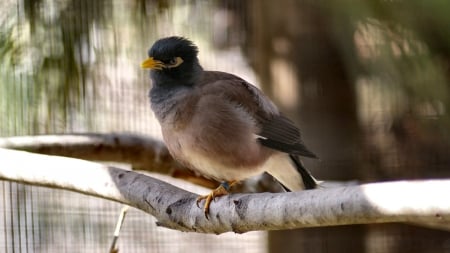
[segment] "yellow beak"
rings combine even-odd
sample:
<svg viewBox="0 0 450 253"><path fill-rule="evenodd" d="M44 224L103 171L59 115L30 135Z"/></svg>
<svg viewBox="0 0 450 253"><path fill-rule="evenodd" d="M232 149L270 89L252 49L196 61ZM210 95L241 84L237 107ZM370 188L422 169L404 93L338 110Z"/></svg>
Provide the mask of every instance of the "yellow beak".
<svg viewBox="0 0 450 253"><path fill-rule="evenodd" d="M146 69L150 69L161 70L165 67L164 63L158 60L156 60L152 57L150 57L141 63L141 67Z"/></svg>

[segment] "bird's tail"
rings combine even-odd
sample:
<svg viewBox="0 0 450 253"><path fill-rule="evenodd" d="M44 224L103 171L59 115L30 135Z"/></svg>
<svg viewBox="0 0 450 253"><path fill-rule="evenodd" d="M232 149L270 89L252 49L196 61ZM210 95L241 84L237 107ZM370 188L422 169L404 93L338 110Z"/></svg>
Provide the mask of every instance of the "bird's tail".
<svg viewBox="0 0 450 253"><path fill-rule="evenodd" d="M289 155L284 153L282 154L276 155L270 158L265 169L270 174L281 183L284 188L288 191L299 191L305 189L313 189L317 187L320 182L315 179L303 165L299 158L295 155Z"/></svg>
<svg viewBox="0 0 450 253"><path fill-rule="evenodd" d="M297 170L300 174L302 178L303 183L305 187L305 189L313 189L317 187L319 183L304 166L298 156L294 155L289 155L290 158L294 164Z"/></svg>

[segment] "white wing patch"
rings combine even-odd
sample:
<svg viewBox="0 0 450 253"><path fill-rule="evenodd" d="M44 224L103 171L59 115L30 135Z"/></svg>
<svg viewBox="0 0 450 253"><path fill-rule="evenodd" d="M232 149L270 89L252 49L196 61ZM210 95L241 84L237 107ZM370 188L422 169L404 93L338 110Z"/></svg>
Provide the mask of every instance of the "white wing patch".
<svg viewBox="0 0 450 253"><path fill-rule="evenodd" d="M302 178L300 174L295 167L290 158L288 154L282 153L278 153L271 156L264 165L263 168L266 172L270 174L291 191L299 191L305 189Z"/></svg>

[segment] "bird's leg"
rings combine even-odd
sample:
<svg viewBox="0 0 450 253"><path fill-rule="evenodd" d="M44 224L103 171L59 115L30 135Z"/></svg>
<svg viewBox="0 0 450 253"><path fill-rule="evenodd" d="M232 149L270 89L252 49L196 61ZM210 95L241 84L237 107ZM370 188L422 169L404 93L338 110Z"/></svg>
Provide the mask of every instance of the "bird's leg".
<svg viewBox="0 0 450 253"><path fill-rule="evenodd" d="M231 187L232 186L238 182L234 180L229 182L225 181L220 184L217 188L212 191L207 195L201 196L197 198L197 206L200 207L199 204L202 200L205 200L205 203L203 209L206 218L208 218L209 212L209 208L211 203L216 197L223 196L228 194Z"/></svg>

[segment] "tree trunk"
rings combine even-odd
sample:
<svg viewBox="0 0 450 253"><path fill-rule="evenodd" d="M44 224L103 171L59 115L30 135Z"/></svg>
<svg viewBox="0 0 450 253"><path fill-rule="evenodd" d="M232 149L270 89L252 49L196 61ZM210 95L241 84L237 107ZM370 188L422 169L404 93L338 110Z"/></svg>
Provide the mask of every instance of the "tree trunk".
<svg viewBox="0 0 450 253"><path fill-rule="evenodd" d="M250 57L256 71L261 78L261 85L282 107L282 111L286 112L300 123L306 144L320 157L321 161L305 161L306 165L316 177L328 180L352 180L358 178L358 160L355 151L359 149L359 127L357 119L355 94L352 79L348 73L338 40L333 33L333 19L320 4L304 1L282 0L284 1L252 1L250 21L249 47ZM270 232L269 238L270 252L340 252L364 252L365 226L358 225L332 228L319 228L290 231L278 231ZM343 31L352 26L346 25L338 39L347 41L351 50L352 40L352 31Z"/></svg>

